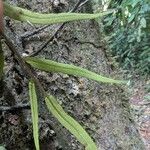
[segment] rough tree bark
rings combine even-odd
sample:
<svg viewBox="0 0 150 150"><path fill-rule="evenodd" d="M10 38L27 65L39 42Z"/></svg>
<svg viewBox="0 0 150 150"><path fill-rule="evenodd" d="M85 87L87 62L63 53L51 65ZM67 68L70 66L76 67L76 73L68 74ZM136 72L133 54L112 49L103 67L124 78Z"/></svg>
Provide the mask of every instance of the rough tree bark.
<svg viewBox="0 0 150 150"><path fill-rule="evenodd" d="M144 150L144 147L131 114L128 98L125 93L124 88L120 86L93 82L83 78L77 78L72 76L53 74L47 74L38 72L38 76L41 81L44 81L44 85L47 89L49 91L55 95L62 104L66 111L83 125L87 132L92 136L98 147L98 149L109 150ZM68 23L60 34L59 38L39 54L42 57L50 58L59 62L70 63L87 68L92 71L108 76L115 77L112 73L114 72L109 64L109 61L106 54L106 48L105 43L99 31L99 24L94 21L79 21L77 22ZM45 107L41 105L40 112L41 119L50 124L56 133L56 137L51 140L51 136L44 139L41 138L41 145L43 150L50 149L55 150L58 141L59 147L61 146L63 150L82 149L83 148L66 129L62 128L56 120L52 117L50 115ZM9 130L19 129L19 134L14 131L13 139L15 144L14 149L34 149L26 142L33 141L31 133L30 135L31 130L25 131L19 127L13 127L8 126ZM24 84L26 90L22 90L15 98L15 103L19 103L21 101L28 101L27 90L26 84ZM23 29L33 29L27 25L22 25L18 23L11 28L19 35L23 33ZM34 41L32 42L27 42L25 46L27 52L39 47L40 42ZM30 118L29 111L25 111L22 116L23 116L22 122L22 127L26 126L28 123L26 118ZM38 5L32 6L32 2L30 5L32 9L37 10L39 6L48 6L48 1L43 1L40 3L35 3ZM12 148L10 143L5 142L6 137L0 136L0 143L4 143L8 149ZM92 11L92 4L90 4L81 10L81 12ZM56 25L46 30L49 34L55 30L56 30ZM0 127L1 134L8 134L5 128ZM73 0L71 1L67 1L69 4L68 8L72 6L77 0ZM27 140L24 136L22 141L19 142L18 138L21 136L28 135ZM21 1L25 5L26 1ZM41 131L42 136L45 132ZM23 82L27 82L25 78ZM40 126L44 126L42 122ZM54 146L53 140L55 141L55 146ZM11 38L13 36L9 33ZM43 34L40 35L44 38ZM25 134L24 132L30 132Z"/></svg>

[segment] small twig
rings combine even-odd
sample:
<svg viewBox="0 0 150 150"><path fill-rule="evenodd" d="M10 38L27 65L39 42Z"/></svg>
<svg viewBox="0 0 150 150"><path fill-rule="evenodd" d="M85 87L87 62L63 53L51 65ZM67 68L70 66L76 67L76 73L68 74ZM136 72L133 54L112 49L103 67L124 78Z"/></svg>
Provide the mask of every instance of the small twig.
<svg viewBox="0 0 150 150"><path fill-rule="evenodd" d="M35 56L41 52L45 47L47 47L48 44L52 41L54 40L52 39L55 39L60 31L61 31L66 24L68 22L66 22L61 25L59 27L56 31L52 36L52 37L45 42L37 51L32 53L30 56ZM69 12L75 12L78 8L82 6L87 2L89 1L87 0L79 0L72 10Z"/></svg>
<svg viewBox="0 0 150 150"><path fill-rule="evenodd" d="M24 60L19 53L19 51L15 48L14 44L10 41L4 33L2 33L2 36L5 40L6 45L7 45L13 54L15 58L18 62L21 67L21 68L27 76L28 78L33 80L40 92L41 96L46 97L46 92L39 80L37 79L33 71L30 67ZM0 112L3 111L8 111L22 109L30 109L30 108L29 104L21 104L23 105L9 106L11 107L0 106Z"/></svg>
<svg viewBox="0 0 150 150"><path fill-rule="evenodd" d="M74 8L69 12L74 12L79 8L83 6L83 5L89 1L90 0L80 0L75 4Z"/></svg>
<svg viewBox="0 0 150 150"><path fill-rule="evenodd" d="M39 80L38 80L33 72L33 70L29 67L28 63L27 65L26 63L19 53L17 49L16 49L14 45L7 37L3 32L2 35L5 40L6 45L7 45L14 55L16 60L17 60L19 64L28 77L33 80L39 89L41 93L45 98L46 94L46 93L44 89Z"/></svg>
<svg viewBox="0 0 150 150"><path fill-rule="evenodd" d="M35 56L39 54L51 41L53 41L58 34L63 28L66 23L63 23L56 31L52 36L52 37L45 42L44 45L41 46L37 51L32 53L30 56Z"/></svg>
<svg viewBox="0 0 150 150"><path fill-rule="evenodd" d="M0 106L0 112L9 111L16 111L24 109L30 109L30 104L18 104L20 105L10 106Z"/></svg>
<svg viewBox="0 0 150 150"><path fill-rule="evenodd" d="M22 37L20 37L22 41L26 38L30 38L29 37L34 35L45 29L49 27L51 25L46 25L38 29L33 31L34 32L27 32L24 34L20 36Z"/></svg>

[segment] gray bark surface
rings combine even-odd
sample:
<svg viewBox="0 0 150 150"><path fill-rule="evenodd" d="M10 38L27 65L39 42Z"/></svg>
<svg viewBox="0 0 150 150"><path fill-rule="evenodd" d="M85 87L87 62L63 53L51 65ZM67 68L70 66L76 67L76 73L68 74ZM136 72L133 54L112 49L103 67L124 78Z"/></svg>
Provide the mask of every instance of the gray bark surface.
<svg viewBox="0 0 150 150"><path fill-rule="evenodd" d="M123 87L120 86L94 82L86 79L60 74L48 74L38 71L38 77L48 91L58 98L64 109L81 124L92 137L96 143L99 150L144 150L144 147L131 114L128 97ZM105 42L99 31L100 28L98 23L92 20L93 21L80 21L68 23L60 34L60 38L57 39L46 48L38 55L41 57L48 58L60 62L72 64L86 68L97 73L108 77L119 78L118 75L113 74L114 71L109 64L109 61L106 54L106 49ZM41 146L43 150L51 149L52 150L58 149L69 150L75 149L76 150L84 149L69 132L60 125L48 112L44 105L40 101L40 132ZM12 124L6 119L3 120L3 126L0 126L0 143L5 144L8 149L14 149L18 150L33 149L33 143L30 111L26 110L16 115L22 120L16 125ZM10 56L9 51L6 55L7 59L8 57L6 70L7 74L7 84L6 86L12 89L12 94L15 100L13 104L24 103L28 102L27 79L23 77L23 88L20 94L16 93L16 85L20 84L13 80L13 75L17 73L11 69L16 65ZM36 37L34 37L25 44L25 51L29 53L37 49L41 43L51 36L58 26L54 24L39 35L42 37L38 42ZM23 24L13 21L9 21L13 24L12 28L14 33L10 32L10 28L7 25L9 37L18 43L18 36L24 33L24 30L31 30L34 28L27 24ZM16 2L25 7L29 6L36 11L49 11L46 9L51 3L46 0L39 3L35 2L36 6L24 0ZM84 12L93 10L91 4L89 4L85 7L80 11ZM65 9L72 7L75 1L66 1L69 3L65 7ZM25 53L18 44L20 52L21 53ZM51 133L54 129L56 136ZM11 140L8 142L9 135L11 135ZM22 77L24 73L20 71ZM9 118L9 114L4 114ZM17 67L19 71L22 69ZM13 65L9 66L13 62ZM6 101L5 97L4 101ZM13 112L13 114L17 112Z"/></svg>

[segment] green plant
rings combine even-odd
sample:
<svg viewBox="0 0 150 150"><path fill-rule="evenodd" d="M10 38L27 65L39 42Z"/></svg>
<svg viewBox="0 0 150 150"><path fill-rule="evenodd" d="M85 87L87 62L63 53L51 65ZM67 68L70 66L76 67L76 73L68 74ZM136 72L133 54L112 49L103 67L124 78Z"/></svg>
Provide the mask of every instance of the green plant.
<svg viewBox="0 0 150 150"><path fill-rule="evenodd" d="M118 10L116 14L111 15L111 14L107 16L104 20L104 26L105 32L109 39L108 42L109 40L110 47L112 51L112 55L116 57L121 66L125 69L136 70L141 73L144 74L149 74L150 72L150 65L149 61L150 57L149 40L149 32L150 34L149 26L150 18L149 14L150 10L150 1L148 0L142 1L144 0L122 0L118 1L116 0L112 0L109 4L109 8L114 8Z"/></svg>
<svg viewBox="0 0 150 150"><path fill-rule="evenodd" d="M37 150L41 149L40 148L39 142L38 123L38 107L36 90L39 90L44 98L45 99L45 103L49 111L57 118L59 122L73 134L78 140L80 142L84 145L86 150L95 150L97 149L96 145L88 134L78 122L77 122L65 112L61 106L53 96L45 91L43 86L41 84L38 79L33 73L32 67L37 68L37 69L49 72L53 72L69 74L77 76L85 77L99 82L118 83L118 84L125 83L127 83L124 81L116 80L105 77L102 76L82 68L72 65L71 65L60 63L55 62L50 60L46 60L42 58L30 57L24 57L23 59L17 51L13 44L2 31L1 35L5 40L5 42L14 55L21 67L27 74L29 78L29 94L31 106L32 119L33 127L33 134L35 146ZM91 19L99 17L103 17L102 16L110 13L113 11L103 12L105 13L89 14L70 13L52 14L46 14L34 13L34 12L17 7L11 6L8 4L4 2L4 15L6 15L10 17L19 21L34 23L50 24L76 20ZM0 61L1 76L2 76L3 70L4 59L3 58L3 54L4 53L0 53L1 58ZM27 65L31 64L31 68ZM2 51L2 47L0 50Z"/></svg>

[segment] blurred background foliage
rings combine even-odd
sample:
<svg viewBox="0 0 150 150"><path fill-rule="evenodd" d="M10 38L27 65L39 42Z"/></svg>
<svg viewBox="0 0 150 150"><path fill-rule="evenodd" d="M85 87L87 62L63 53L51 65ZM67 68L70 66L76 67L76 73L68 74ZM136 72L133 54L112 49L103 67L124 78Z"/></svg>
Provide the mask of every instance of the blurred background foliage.
<svg viewBox="0 0 150 150"><path fill-rule="evenodd" d="M117 62L119 62L120 66L124 69L135 71L141 74L148 75L150 72L150 0L102 0L102 4L104 7L104 9L116 9L116 13L106 16L103 21L105 34L107 37L112 54L112 56L116 58Z"/></svg>

